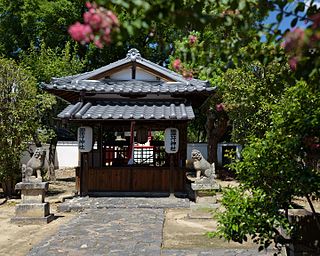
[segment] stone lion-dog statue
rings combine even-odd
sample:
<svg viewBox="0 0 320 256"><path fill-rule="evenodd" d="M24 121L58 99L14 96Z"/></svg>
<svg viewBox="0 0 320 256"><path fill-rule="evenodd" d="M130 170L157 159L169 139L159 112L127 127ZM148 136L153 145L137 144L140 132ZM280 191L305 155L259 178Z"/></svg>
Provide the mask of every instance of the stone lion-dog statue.
<svg viewBox="0 0 320 256"><path fill-rule="evenodd" d="M36 148L35 152L31 158L27 163L22 165L22 181L25 182L42 182L41 169L43 169L46 152L40 148ZM35 172L36 176L33 175Z"/></svg>
<svg viewBox="0 0 320 256"><path fill-rule="evenodd" d="M205 180L203 179L209 180L213 180L216 176L215 171L215 167L214 163L212 164L211 164L204 158L199 150L195 149L193 149L191 153L191 155L193 162L194 169L196 170L196 181Z"/></svg>

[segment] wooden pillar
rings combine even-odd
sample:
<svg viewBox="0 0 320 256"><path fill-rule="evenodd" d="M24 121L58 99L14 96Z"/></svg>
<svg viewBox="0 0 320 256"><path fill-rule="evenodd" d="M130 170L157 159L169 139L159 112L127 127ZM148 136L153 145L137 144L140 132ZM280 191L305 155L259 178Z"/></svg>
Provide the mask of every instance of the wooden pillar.
<svg viewBox="0 0 320 256"><path fill-rule="evenodd" d="M186 171L185 166L186 168L187 150L187 122L179 124L179 144L178 163L175 173L175 177L176 177L175 182L176 192L177 190L181 191L185 191L186 181L185 175Z"/></svg>
<svg viewBox="0 0 320 256"><path fill-rule="evenodd" d="M80 187L81 185L80 191L80 195L83 196L84 196L88 194L88 188L89 170L88 161L89 161L88 157L88 153L81 153L81 174Z"/></svg>
<svg viewBox="0 0 320 256"><path fill-rule="evenodd" d="M179 144L179 167L181 168L185 168L187 157L188 159L187 152L187 123L184 123L180 125L179 130L179 135L180 139Z"/></svg>
<svg viewBox="0 0 320 256"><path fill-rule="evenodd" d="M170 154L170 164L169 179L170 185L169 183L170 196L174 196L174 186L175 182L174 175L175 177L174 172L175 168L174 163L174 154Z"/></svg>
<svg viewBox="0 0 320 256"><path fill-rule="evenodd" d="M104 166L103 162L103 158L102 155L103 157L102 141L102 127L100 123L98 126L98 136L97 143L99 158L99 168L100 168Z"/></svg>

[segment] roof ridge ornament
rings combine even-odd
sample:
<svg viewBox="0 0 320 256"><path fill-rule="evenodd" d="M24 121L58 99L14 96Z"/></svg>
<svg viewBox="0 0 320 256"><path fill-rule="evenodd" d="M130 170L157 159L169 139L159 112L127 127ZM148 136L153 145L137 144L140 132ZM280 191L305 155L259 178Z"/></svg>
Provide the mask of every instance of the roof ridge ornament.
<svg viewBox="0 0 320 256"><path fill-rule="evenodd" d="M126 57L131 59L132 62L133 60L133 62L137 60L135 59L141 59L141 55L139 51L135 48L133 48L129 50Z"/></svg>

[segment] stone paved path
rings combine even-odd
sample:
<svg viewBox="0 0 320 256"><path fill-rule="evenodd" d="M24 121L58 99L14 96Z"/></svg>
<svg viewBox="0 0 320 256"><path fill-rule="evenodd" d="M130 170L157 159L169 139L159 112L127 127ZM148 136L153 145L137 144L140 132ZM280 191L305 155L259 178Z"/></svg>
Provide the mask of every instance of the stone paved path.
<svg viewBox="0 0 320 256"><path fill-rule="evenodd" d="M257 250L253 249L219 249L205 250L207 249L201 250L197 249L189 250L183 250L165 249L161 251L161 256L273 256L275 252L262 252L258 253Z"/></svg>
<svg viewBox="0 0 320 256"><path fill-rule="evenodd" d="M160 251L162 238L162 228L164 217L163 209L100 209L90 209L83 212L66 225L60 228L59 232L52 238L32 250L29 255L71 255L93 255L97 256L108 255L112 256L119 255L160 255Z"/></svg>
<svg viewBox="0 0 320 256"><path fill-rule="evenodd" d="M165 216L164 213L165 208L189 207L189 201L184 199L170 198L75 198L61 205L64 210L83 210L77 216L68 223L60 227L59 231L48 240L44 241L30 251L29 256L40 256L44 255L49 256L80 256L84 255L97 256L161 256L206 256L210 255L221 256L232 256L239 255L244 256L267 255L272 255L272 253L264 254L266 253L258 254L256 250L231 249L231 250L218 249L210 250L174 250L161 248L162 240L162 233Z"/></svg>

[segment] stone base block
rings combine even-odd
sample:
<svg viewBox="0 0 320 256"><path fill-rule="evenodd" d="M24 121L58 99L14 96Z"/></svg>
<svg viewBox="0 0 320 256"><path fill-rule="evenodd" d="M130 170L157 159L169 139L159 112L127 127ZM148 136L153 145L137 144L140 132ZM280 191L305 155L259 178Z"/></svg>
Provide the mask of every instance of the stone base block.
<svg viewBox="0 0 320 256"><path fill-rule="evenodd" d="M47 216L50 214L49 203L45 203L29 204L22 203L17 205L16 204L15 215L17 217L37 218L42 218Z"/></svg>
<svg viewBox="0 0 320 256"><path fill-rule="evenodd" d="M190 209L192 210L207 209L216 209L220 207L220 204L218 203L190 203Z"/></svg>
<svg viewBox="0 0 320 256"><path fill-rule="evenodd" d="M47 183L49 182L21 182L16 184L15 189L17 190L21 190L21 195L22 203L27 203L25 204L34 203L44 203L45 193L48 189L49 184Z"/></svg>
<svg viewBox="0 0 320 256"><path fill-rule="evenodd" d="M220 189L220 185L217 183L216 182L212 183L202 183L198 182L200 183L194 182L196 183L192 183L191 186L192 190L196 191L201 190L218 190Z"/></svg>
<svg viewBox="0 0 320 256"><path fill-rule="evenodd" d="M49 183L47 182L20 182L16 184L15 187L16 190L35 190L33 189L39 190L43 190L47 191L49 186Z"/></svg>
<svg viewBox="0 0 320 256"><path fill-rule="evenodd" d="M54 220L54 215L52 214L47 215L49 216L41 217L15 217L11 218L11 222L15 224L29 225L46 224Z"/></svg>
<svg viewBox="0 0 320 256"><path fill-rule="evenodd" d="M203 204L215 204L217 203L217 199L216 196L198 196L196 199L196 203Z"/></svg>

